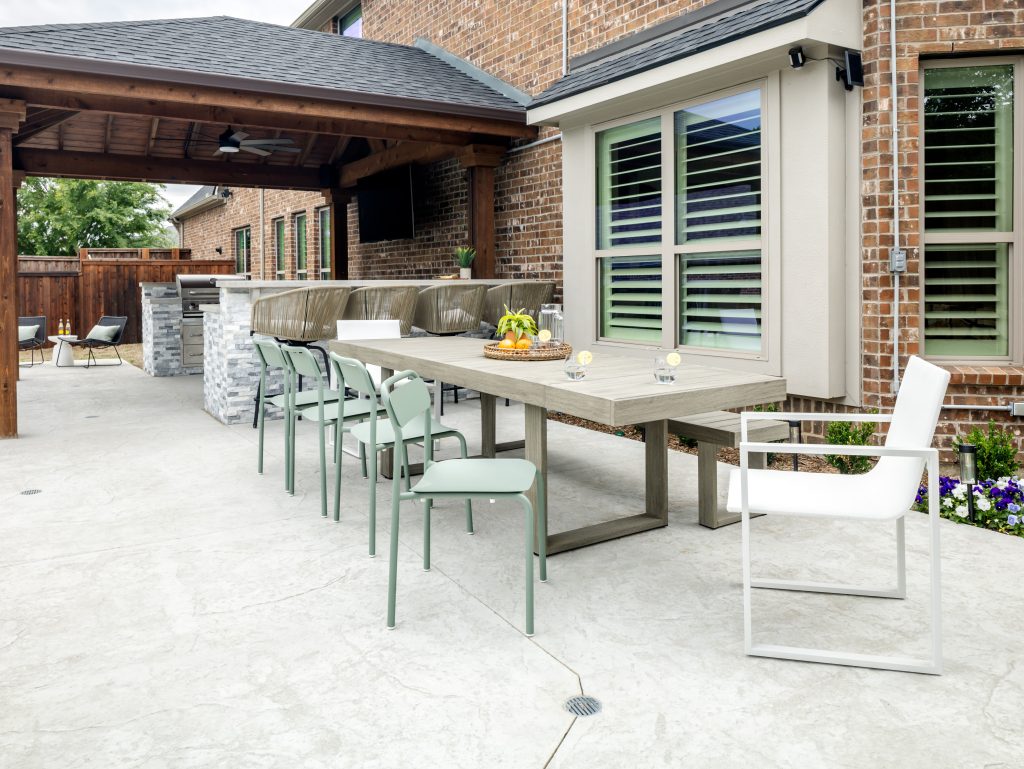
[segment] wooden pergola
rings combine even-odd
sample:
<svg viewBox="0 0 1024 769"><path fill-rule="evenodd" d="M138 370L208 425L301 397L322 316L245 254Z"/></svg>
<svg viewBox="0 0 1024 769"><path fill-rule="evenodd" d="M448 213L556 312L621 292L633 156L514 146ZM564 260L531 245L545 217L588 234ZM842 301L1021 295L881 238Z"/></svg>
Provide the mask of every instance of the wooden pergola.
<svg viewBox="0 0 1024 769"><path fill-rule="evenodd" d="M9 55L0 49L0 438L17 436L17 254L16 193L25 176L64 177L170 183L187 183L321 191L331 205L332 259L336 278L347 278L346 208L358 179L396 166L457 158L467 170L469 238L479 252L473 268L479 277L494 277L494 173L510 140L535 136L535 129L525 124L525 111L472 109L418 99L366 98L339 89L336 96L327 89L204 75L153 67L97 65L94 59L68 62L69 56ZM301 152L261 157L244 153L214 157L208 144L196 144L197 137L216 137L229 126L258 138L289 138Z"/></svg>

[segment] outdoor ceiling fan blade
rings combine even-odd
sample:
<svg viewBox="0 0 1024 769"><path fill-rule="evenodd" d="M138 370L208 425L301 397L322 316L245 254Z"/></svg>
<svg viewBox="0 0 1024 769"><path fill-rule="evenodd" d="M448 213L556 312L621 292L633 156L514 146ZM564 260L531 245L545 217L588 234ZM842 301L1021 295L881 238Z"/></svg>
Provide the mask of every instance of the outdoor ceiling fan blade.
<svg viewBox="0 0 1024 769"><path fill-rule="evenodd" d="M215 157L222 155L221 149L219 147L211 154Z"/></svg>
<svg viewBox="0 0 1024 769"><path fill-rule="evenodd" d="M274 152L295 153L299 153L302 151L298 148L290 147L270 147L269 149Z"/></svg>
<svg viewBox="0 0 1024 769"><path fill-rule="evenodd" d="M241 142L247 138L250 134L240 131L236 131L230 136L231 140Z"/></svg>
<svg viewBox="0 0 1024 769"><path fill-rule="evenodd" d="M293 140L285 138L286 139L251 139L240 142L243 145L271 145L276 146L293 144Z"/></svg>
<svg viewBox="0 0 1024 769"><path fill-rule="evenodd" d="M269 156L271 152L260 148L246 145L242 145L239 150L252 153L261 156Z"/></svg>

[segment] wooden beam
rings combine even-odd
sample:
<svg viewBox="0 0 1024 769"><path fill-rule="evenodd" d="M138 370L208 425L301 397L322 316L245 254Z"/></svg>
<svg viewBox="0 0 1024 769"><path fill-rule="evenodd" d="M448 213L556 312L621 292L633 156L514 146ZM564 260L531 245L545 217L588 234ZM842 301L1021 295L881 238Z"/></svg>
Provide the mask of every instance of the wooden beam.
<svg viewBox="0 0 1024 769"><path fill-rule="evenodd" d="M0 125L0 438L17 437L18 430L17 411L17 385L19 360L17 318L17 261L16 206L12 157L13 149L13 129Z"/></svg>
<svg viewBox="0 0 1024 769"><path fill-rule="evenodd" d="M308 139L301 152L296 154L296 161L294 165L299 166L303 166L305 162L315 145L318 138L318 134L311 134Z"/></svg>
<svg viewBox="0 0 1024 769"><path fill-rule="evenodd" d="M114 120L114 114L108 114L107 117L104 135L103 151L105 154L109 152L110 142Z"/></svg>
<svg viewBox="0 0 1024 769"><path fill-rule="evenodd" d="M345 280L350 279L348 259L348 205L353 197L349 191L335 188L321 190L330 207L329 221L330 233L331 270L331 279L338 280Z"/></svg>
<svg viewBox="0 0 1024 769"><path fill-rule="evenodd" d="M377 138L369 138L367 141L372 153L379 153L389 148L385 140Z"/></svg>
<svg viewBox="0 0 1024 769"><path fill-rule="evenodd" d="M486 165L477 165L467 168L468 192L467 204L468 210L468 240L477 253L472 265L472 274L474 278L496 278L496 266L495 207L494 184L495 172L494 167Z"/></svg>
<svg viewBox="0 0 1024 769"><path fill-rule="evenodd" d="M157 136L160 122L160 118L154 117L151 122L149 137L145 154L147 156L151 155Z"/></svg>
<svg viewBox="0 0 1024 769"><path fill-rule="evenodd" d="M454 154L453 148L447 146L415 143L402 143L391 149L385 150L345 165L341 169L339 184L342 188L354 186L362 178L395 167L415 162L422 163L434 162Z"/></svg>
<svg viewBox="0 0 1024 769"><path fill-rule="evenodd" d="M17 149L16 154L16 167L32 176L38 176L201 184L222 184L240 187L258 187L284 189L317 190L323 186L324 181L319 169L272 166L238 162L222 163L210 160L171 159L126 155L107 155L84 152L61 152L49 150Z"/></svg>
<svg viewBox="0 0 1024 769"><path fill-rule="evenodd" d="M43 108L33 115L28 117L14 138L14 144L19 145L27 141L36 135L48 129L59 125L77 115L77 111Z"/></svg>
<svg viewBox="0 0 1024 769"><path fill-rule="evenodd" d="M270 160L273 154L273 152L264 156L260 157L258 162L262 164L267 164ZM279 129L274 132L272 138L276 139L280 139L283 131ZM225 158L227 156L225 153Z"/></svg>
<svg viewBox="0 0 1024 769"><path fill-rule="evenodd" d="M328 165L334 165L344 152L353 138L349 136L339 136L336 145L328 160Z"/></svg>

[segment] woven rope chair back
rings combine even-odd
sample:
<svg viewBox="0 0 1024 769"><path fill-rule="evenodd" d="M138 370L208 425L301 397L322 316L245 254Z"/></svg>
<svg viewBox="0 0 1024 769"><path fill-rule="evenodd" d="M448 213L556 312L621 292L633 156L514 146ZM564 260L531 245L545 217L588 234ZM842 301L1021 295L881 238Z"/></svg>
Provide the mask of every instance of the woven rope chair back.
<svg viewBox="0 0 1024 769"><path fill-rule="evenodd" d="M467 285L454 284L433 286L420 291L417 298L414 325L431 334L444 335L478 331L484 307L487 291L486 285Z"/></svg>
<svg viewBox="0 0 1024 769"><path fill-rule="evenodd" d="M555 286L554 282L537 282L503 284L491 287L487 292L483 317L486 322L496 326L501 316L505 314L506 304L513 312L525 307L528 314L537 319L541 304L550 303L553 297Z"/></svg>
<svg viewBox="0 0 1024 769"><path fill-rule="evenodd" d="M343 317L347 320L400 320L402 336L407 336L411 331L419 289L415 286L374 286L359 288L352 292L346 311Z"/></svg>
<svg viewBox="0 0 1024 769"><path fill-rule="evenodd" d="M252 332L271 336L278 339L296 342L308 342L333 338L336 332L336 322L343 316L352 291L350 287L316 287L295 289L259 298L253 302L251 317Z"/></svg>

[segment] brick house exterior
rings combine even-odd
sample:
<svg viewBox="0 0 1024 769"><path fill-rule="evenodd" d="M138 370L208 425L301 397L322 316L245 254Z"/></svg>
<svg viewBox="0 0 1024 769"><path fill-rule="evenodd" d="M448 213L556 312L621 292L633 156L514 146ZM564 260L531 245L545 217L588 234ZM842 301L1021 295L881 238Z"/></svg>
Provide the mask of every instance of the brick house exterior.
<svg viewBox="0 0 1024 769"><path fill-rule="evenodd" d="M901 246L907 250L908 264L899 293L900 360L922 352L922 235L921 71L923 63L940 58L1013 55L1024 53L1024 4L1018 0L897 0L897 73L901 139L896 155L901 177L900 212ZM822 411L892 407L893 281L888 269L889 249L893 246L890 119L889 0L862 0L864 86L860 93L860 314L859 387L845 398L792 397L787 405L797 410ZM361 33L371 39L410 44L420 36L535 97L562 77L562 2L504 4L430 1L363 0ZM562 144L556 140L508 152L496 174L497 276L562 279L563 199ZM466 178L455 160L432 165L425 175L425 193L417 197L417 235L413 240L359 245L355 205L349 207L350 276L354 278L427 277L452 271L451 250L466 239ZM572 59L662 22L711 4L700 0L611 2L592 0L567 3L568 57ZM233 228L253 227L252 251L258 255L259 191L239 189L222 205L185 220L182 243L198 256L214 256L216 245L231 253ZM1011 357L1010 361L966 364L946 360L953 374L947 403L979 406L1005 404L1024 395L1024 361ZM264 277L273 278L272 219L286 215L288 237L286 278L295 276L292 214L304 209L311 225L324 199L313 193L265 192ZM952 435L993 418L1021 434L1021 423L1005 413L966 409L944 412L940 428L945 446ZM337 33L339 17L352 8L352 2L318 3L313 8L335 6L333 14L319 28ZM307 226L311 278L315 272L317 227ZM1016 308L1011 316L1012 336L1024 336L1024 322ZM542 126L539 139L556 137L558 129ZM810 435L821 436L822 424L810 426Z"/></svg>

